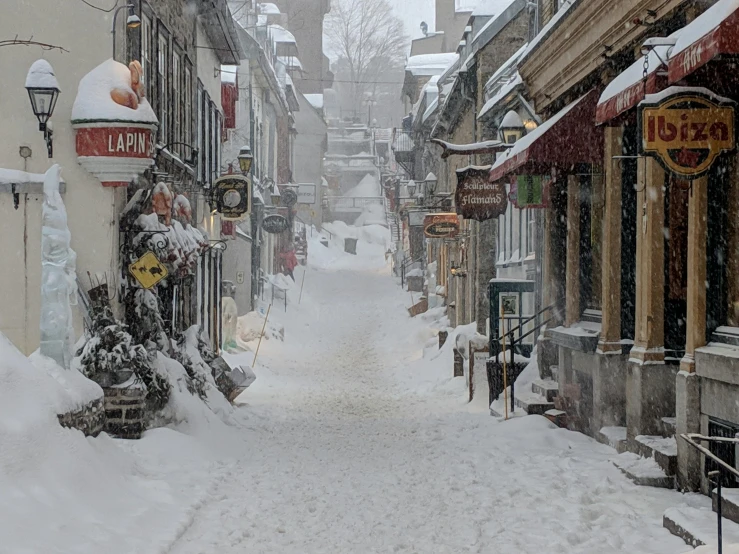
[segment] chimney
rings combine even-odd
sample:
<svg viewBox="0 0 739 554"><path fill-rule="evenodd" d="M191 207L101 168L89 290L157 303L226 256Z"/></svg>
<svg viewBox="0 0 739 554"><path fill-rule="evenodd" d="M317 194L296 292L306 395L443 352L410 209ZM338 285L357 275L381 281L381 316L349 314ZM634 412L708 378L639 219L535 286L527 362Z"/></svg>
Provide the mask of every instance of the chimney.
<svg viewBox="0 0 739 554"><path fill-rule="evenodd" d="M436 0L435 3L436 9L435 18L435 31L449 33L453 24L456 10L456 4L455 0Z"/></svg>

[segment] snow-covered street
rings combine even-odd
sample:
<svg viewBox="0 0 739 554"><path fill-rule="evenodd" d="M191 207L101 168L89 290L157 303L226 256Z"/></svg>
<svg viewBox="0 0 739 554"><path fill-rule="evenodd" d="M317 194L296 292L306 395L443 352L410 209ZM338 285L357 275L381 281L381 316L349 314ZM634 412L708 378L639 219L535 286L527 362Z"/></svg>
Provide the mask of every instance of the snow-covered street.
<svg viewBox="0 0 739 554"><path fill-rule="evenodd" d="M450 380L451 365L420 359L424 334L422 322L409 322L403 307L409 302L384 269L368 271L308 271L305 287L310 291L309 307L281 317L286 321L286 342L264 341L261 362L272 369L243 395L248 422L242 436L248 450L216 476L216 484L191 517L191 523L168 551L177 554L223 552L305 553L386 552L446 553L475 552L589 552L672 553L690 550L660 526L663 510L681 500L676 492L634 486L608 462L616 452L581 435L553 428L544 418L532 417L497 424L482 407L465 405L461 379Z"/></svg>

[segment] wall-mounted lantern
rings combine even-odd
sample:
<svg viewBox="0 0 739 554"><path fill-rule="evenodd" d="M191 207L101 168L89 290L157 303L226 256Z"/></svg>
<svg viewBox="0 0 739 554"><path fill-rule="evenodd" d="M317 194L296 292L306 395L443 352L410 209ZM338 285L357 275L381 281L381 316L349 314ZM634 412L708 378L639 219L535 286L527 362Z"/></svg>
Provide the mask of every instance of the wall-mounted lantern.
<svg viewBox="0 0 739 554"><path fill-rule="evenodd" d="M521 118L516 111L510 110L504 117L499 127L500 140L507 144L513 144L521 138L523 137L526 132L526 128Z"/></svg>
<svg viewBox="0 0 739 554"><path fill-rule="evenodd" d="M43 132L47 147L49 159L53 154L53 131L49 120L53 114L60 90L59 85L52 68L47 60L38 60L31 65L27 76L25 86L28 92L33 112L39 122L39 131Z"/></svg>
<svg viewBox="0 0 739 554"><path fill-rule="evenodd" d="M246 176L250 172L253 161L253 155L249 146L245 146L240 149L238 156L237 156L242 174Z"/></svg>

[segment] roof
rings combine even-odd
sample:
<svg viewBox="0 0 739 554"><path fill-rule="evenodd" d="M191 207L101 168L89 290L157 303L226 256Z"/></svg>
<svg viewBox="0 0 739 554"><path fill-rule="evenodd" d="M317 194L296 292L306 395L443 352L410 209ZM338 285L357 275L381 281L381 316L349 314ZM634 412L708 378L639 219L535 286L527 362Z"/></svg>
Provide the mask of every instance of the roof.
<svg viewBox="0 0 739 554"><path fill-rule="evenodd" d="M277 43L295 43L297 42L294 35L289 31L279 25L274 24L268 26L272 39Z"/></svg>
<svg viewBox="0 0 739 554"><path fill-rule="evenodd" d="M406 71L416 76L426 76L441 75L453 64L458 60L459 56L455 53L437 53L435 54L426 54L413 56L409 57L406 63Z"/></svg>
<svg viewBox="0 0 739 554"><path fill-rule="evenodd" d="M318 110L322 110L324 106L324 94L304 94L305 98L312 107Z"/></svg>
<svg viewBox="0 0 739 554"><path fill-rule="evenodd" d="M260 14L271 15L277 15L281 14L281 12L277 5L273 3L259 3L259 10Z"/></svg>
<svg viewBox="0 0 739 554"><path fill-rule="evenodd" d="M526 0L488 0L492 6L494 3L499 11L492 15L491 19L486 23L474 37L472 41L472 46L475 51L486 45L509 23L526 7Z"/></svg>
<svg viewBox="0 0 739 554"><path fill-rule="evenodd" d="M303 70L303 66L298 57L294 56L278 56L279 61L281 61L287 68L292 69L296 69Z"/></svg>
<svg viewBox="0 0 739 554"><path fill-rule="evenodd" d="M672 58L699 40L721 24L725 20L731 16L735 11L739 10L739 0L720 0L693 21L687 25L680 31L678 40L671 53Z"/></svg>
<svg viewBox="0 0 739 554"><path fill-rule="evenodd" d="M221 64L234 65L240 65L240 60L246 57L240 42L235 21L232 16L226 0L213 0L207 4L203 2L198 3L199 9L198 15L202 18L203 28L216 56Z"/></svg>

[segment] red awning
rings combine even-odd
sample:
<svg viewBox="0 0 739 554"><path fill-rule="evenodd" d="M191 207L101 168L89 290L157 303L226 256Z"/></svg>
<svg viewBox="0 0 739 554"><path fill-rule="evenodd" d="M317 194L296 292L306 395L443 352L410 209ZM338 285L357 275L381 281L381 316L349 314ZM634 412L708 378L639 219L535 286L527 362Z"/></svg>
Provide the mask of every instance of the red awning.
<svg viewBox="0 0 739 554"><path fill-rule="evenodd" d="M603 137L602 130L596 127L594 117L599 93L594 89L559 112L520 140L503 156L496 161L490 172L490 181L497 181L514 172L525 174L532 171L541 172L543 166L562 165L571 165L579 163L603 163ZM526 165L533 166L524 170L520 169Z"/></svg>
<svg viewBox="0 0 739 554"><path fill-rule="evenodd" d="M668 78L670 84L676 83L715 58L720 55L739 55L739 0L721 0L680 31L678 41L672 51L668 66Z"/></svg>

